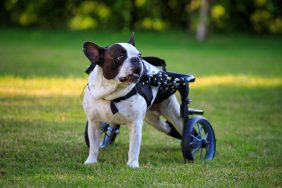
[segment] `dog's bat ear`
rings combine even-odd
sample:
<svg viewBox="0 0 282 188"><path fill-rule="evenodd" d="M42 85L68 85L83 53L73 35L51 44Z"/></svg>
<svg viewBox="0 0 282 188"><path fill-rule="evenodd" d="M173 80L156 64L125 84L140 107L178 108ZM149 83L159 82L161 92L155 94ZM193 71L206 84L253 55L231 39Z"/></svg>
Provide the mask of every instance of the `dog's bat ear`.
<svg viewBox="0 0 282 188"><path fill-rule="evenodd" d="M84 53L86 56L91 62L92 63L99 63L101 59L102 54L104 50L104 48L97 45L97 44L90 42L85 42L83 45L83 49Z"/></svg>
<svg viewBox="0 0 282 188"><path fill-rule="evenodd" d="M130 37L128 43L134 46L135 46L135 41L134 32L132 32Z"/></svg>

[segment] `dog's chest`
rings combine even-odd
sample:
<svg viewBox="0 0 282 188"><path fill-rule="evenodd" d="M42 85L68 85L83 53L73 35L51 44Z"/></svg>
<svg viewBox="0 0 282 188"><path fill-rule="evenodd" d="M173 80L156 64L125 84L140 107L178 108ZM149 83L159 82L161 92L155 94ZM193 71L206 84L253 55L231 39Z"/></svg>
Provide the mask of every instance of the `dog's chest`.
<svg viewBox="0 0 282 188"><path fill-rule="evenodd" d="M119 113L113 114L111 110L110 105L111 101L106 100L102 99L96 99L92 97L90 92L88 89L85 93L83 103L84 110L90 117L100 121L104 121L112 123L126 123L134 121L139 119L143 119L145 115L147 108L147 106L146 102L143 97L137 94L125 100L116 103L116 107L118 108Z"/></svg>

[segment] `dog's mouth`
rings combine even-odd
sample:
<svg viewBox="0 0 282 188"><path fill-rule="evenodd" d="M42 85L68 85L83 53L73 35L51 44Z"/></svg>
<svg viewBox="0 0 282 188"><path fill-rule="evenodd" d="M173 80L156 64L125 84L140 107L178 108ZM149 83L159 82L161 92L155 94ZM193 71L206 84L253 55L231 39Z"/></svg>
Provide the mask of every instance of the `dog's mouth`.
<svg viewBox="0 0 282 188"><path fill-rule="evenodd" d="M142 69L140 66L138 67L134 70L133 71L132 73L124 77L121 77L119 78L120 82L136 83L139 79L141 75Z"/></svg>

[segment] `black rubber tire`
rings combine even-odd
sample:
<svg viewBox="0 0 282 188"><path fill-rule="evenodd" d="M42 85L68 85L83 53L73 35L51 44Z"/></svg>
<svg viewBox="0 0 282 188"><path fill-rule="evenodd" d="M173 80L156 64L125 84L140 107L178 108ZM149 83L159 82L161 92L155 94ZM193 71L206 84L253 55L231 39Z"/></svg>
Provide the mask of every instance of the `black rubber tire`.
<svg viewBox="0 0 282 188"><path fill-rule="evenodd" d="M111 135L110 136L110 143L106 143L106 146L113 143L115 140L118 133L116 133L116 130L120 128L120 125L118 124L114 124L110 126L114 127L112 128L114 129ZM85 142L88 148L89 148L90 144L89 145L88 129L88 121L86 121L85 131L84 132L84 136ZM103 142L105 141L105 134L108 132L102 131L101 138L103 138L104 139Z"/></svg>
<svg viewBox="0 0 282 188"><path fill-rule="evenodd" d="M200 160L212 160L214 157L216 150L216 140L214 132L212 127L208 120L202 116L193 116L187 123L184 127L183 132L183 134L181 146L184 159L189 161L193 161L196 159L195 155L199 149L200 151ZM204 157L202 156L203 152L204 149L205 151ZM197 130L196 129L196 128L201 126L202 127ZM202 135L202 129L204 133L203 137Z"/></svg>
<svg viewBox="0 0 282 188"><path fill-rule="evenodd" d="M111 143L113 143L115 140L118 134L116 134L116 132L114 132L114 133L111 139ZM113 125L114 131L116 131L118 129L119 130L120 129L120 125L119 124L115 124Z"/></svg>

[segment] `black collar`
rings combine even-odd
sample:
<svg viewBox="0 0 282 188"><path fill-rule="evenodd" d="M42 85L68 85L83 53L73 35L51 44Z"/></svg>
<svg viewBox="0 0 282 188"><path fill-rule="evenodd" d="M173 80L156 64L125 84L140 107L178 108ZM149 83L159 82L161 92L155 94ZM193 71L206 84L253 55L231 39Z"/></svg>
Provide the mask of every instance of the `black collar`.
<svg viewBox="0 0 282 188"><path fill-rule="evenodd" d="M90 74L94 69L96 65L97 64L91 63L85 71L87 74Z"/></svg>

